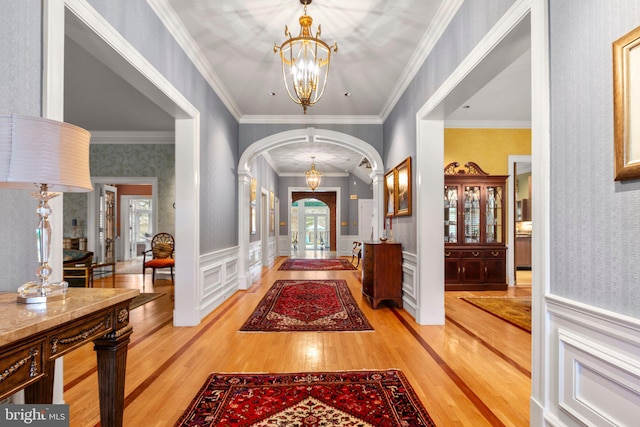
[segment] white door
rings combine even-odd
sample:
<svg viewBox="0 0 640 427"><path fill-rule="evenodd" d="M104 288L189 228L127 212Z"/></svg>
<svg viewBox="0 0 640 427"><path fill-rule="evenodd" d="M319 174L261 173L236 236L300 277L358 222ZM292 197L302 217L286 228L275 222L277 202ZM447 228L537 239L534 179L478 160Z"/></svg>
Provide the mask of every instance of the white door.
<svg viewBox="0 0 640 427"><path fill-rule="evenodd" d="M155 234L153 228L153 206L151 197L147 196L121 196L121 212L120 216L123 260L127 261L141 255L141 251L149 249L148 244L152 236Z"/></svg>
<svg viewBox="0 0 640 427"><path fill-rule="evenodd" d="M359 199L358 216L358 235L360 241L373 241L373 213L374 201L371 199Z"/></svg>
<svg viewBox="0 0 640 427"><path fill-rule="evenodd" d="M117 200L117 187L104 184L99 187L98 210L97 248L94 258L97 257L94 261L99 262L115 262L116 236L116 222Z"/></svg>

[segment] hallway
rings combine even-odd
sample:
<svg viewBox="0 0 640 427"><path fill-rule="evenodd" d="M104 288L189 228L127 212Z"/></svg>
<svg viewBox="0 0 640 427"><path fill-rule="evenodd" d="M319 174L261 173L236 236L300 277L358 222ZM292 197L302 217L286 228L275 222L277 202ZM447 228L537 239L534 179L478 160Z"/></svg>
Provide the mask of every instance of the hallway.
<svg viewBox="0 0 640 427"><path fill-rule="evenodd" d="M530 295L531 288L512 288L506 292L446 292L446 324L442 326L418 326L405 311L384 306L374 311L360 293L360 271L279 271L278 267L287 258L278 258L274 266L266 270L249 290L237 292L196 327L176 328L172 326L172 285L166 281L157 281L153 290L147 285L147 292L164 292L168 294L132 311L129 317L134 330L129 348L125 394L125 425L165 426L174 424L211 372L263 372L325 371L398 368L404 372L437 426L525 426L529 424L531 335L460 300L460 295ZM358 305L374 328L373 332L311 332L250 333L237 331L275 280L294 278L321 279L345 279ZM71 426L96 425L98 419L97 380L93 347L88 345L65 357L65 401L70 404ZM141 288L141 275L117 275L117 287Z"/></svg>

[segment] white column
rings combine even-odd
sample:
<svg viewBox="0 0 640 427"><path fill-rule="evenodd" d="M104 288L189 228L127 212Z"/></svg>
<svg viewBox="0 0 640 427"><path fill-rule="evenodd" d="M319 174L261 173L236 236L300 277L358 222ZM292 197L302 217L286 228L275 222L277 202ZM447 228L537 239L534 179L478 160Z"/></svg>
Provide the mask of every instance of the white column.
<svg viewBox="0 0 640 427"><path fill-rule="evenodd" d="M384 177L382 172L378 173L372 173L370 176L372 180L373 198L374 200L372 216L373 232L373 242L377 241L382 234L384 223Z"/></svg>
<svg viewBox="0 0 640 427"><path fill-rule="evenodd" d="M239 172L238 177L238 218L239 222L238 231L239 254L238 265L238 282L239 289L244 290L248 289L251 285L252 280L251 275L248 269L249 262L250 234L249 226L250 184L251 178L247 173Z"/></svg>

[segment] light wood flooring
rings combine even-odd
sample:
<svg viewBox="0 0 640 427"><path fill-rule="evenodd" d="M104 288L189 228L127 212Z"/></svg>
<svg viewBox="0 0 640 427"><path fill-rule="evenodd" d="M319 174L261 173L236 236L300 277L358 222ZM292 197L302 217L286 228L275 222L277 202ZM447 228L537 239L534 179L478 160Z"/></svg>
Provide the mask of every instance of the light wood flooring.
<svg viewBox="0 0 640 427"><path fill-rule="evenodd" d="M238 291L195 327L176 327L172 326L173 288L170 281L160 280L152 287L149 273L145 292L166 292L164 296L131 311L130 321L134 329L129 347L125 393L125 426L172 426L200 389L210 372L284 372L354 370L399 368L404 372L437 426L529 426L529 413L531 346L531 335L463 301L458 297L472 295L531 295L531 288L518 286L503 292L447 292L445 297L446 323L442 326L419 326L406 311L385 306L373 311L361 294L360 271L303 272L276 270L285 258L279 258L248 291ZM375 331L353 332L249 333L238 330L276 279L305 278L311 279L336 278L344 279ZM89 344L64 357L64 399L70 406L70 426L97 426L99 422L96 364L93 346ZM116 287L142 289L142 274L117 274ZM111 286L110 277L96 281L95 286Z"/></svg>

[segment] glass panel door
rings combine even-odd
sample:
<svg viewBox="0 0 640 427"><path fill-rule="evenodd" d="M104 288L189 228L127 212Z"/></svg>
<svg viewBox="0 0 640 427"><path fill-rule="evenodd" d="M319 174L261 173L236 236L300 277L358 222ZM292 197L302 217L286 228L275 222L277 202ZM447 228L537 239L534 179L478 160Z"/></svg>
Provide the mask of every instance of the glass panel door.
<svg viewBox="0 0 640 427"><path fill-rule="evenodd" d="M463 213L464 217L464 243L480 243L480 197L481 191L480 186L464 186L464 209Z"/></svg>
<svg viewBox="0 0 640 427"><path fill-rule="evenodd" d="M445 186L444 193L444 243L458 243L457 220L458 186Z"/></svg>
<svg viewBox="0 0 640 427"><path fill-rule="evenodd" d="M329 247L329 236L327 228L328 219L326 215L320 214L314 214L310 215L305 215L305 250L323 250Z"/></svg>
<svg viewBox="0 0 640 427"><path fill-rule="evenodd" d="M503 226L502 227L503 215L503 200L502 187L498 186L486 186L486 243L502 243L504 238L502 234Z"/></svg>

